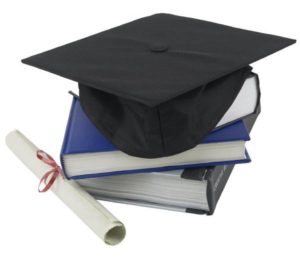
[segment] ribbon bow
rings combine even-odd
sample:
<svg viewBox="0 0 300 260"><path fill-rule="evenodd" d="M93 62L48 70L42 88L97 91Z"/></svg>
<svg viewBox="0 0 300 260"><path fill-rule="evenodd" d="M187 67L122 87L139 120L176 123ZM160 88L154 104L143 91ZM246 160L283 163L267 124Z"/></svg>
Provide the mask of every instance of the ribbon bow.
<svg viewBox="0 0 300 260"><path fill-rule="evenodd" d="M50 189L50 188L53 184L58 176L62 176L63 178L62 170L60 167L50 155L45 152L41 150L38 150L37 153L37 158L44 162L52 167L52 169L44 174L40 181L38 188L38 191L41 192L45 192ZM43 184L45 185L41 190L41 185Z"/></svg>

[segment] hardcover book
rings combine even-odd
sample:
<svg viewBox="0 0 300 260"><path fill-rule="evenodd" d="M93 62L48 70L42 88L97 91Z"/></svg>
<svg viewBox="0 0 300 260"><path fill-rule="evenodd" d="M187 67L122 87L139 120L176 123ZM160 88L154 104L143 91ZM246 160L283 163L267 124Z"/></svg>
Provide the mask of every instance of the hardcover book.
<svg viewBox="0 0 300 260"><path fill-rule="evenodd" d="M218 165L250 162L250 158L245 148L245 142L250 139L245 125L242 120L236 120L255 109L255 102L248 102L250 105L246 108L242 101L245 97L250 96L257 101L256 84L256 78L254 75L245 82L243 90L237 98L238 100L234 102L232 110L227 112L215 130L210 133L201 143L192 149L176 155L153 159L140 158L128 155L120 151L105 138L86 116L82 109L78 98L74 96L61 153L61 161L65 174L67 178L75 179L132 173L161 171ZM240 112L236 107L242 107Z"/></svg>

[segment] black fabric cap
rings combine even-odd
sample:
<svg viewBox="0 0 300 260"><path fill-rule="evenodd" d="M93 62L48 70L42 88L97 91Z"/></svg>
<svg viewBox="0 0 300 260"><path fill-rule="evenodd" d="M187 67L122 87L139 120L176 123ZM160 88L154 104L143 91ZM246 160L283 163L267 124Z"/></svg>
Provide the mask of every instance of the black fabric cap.
<svg viewBox="0 0 300 260"><path fill-rule="evenodd" d="M271 35L248 31L209 22L166 14L156 14L126 24L28 58L22 62L79 82L81 104L87 115L103 134L122 151L135 156L151 158L172 155L193 147L212 130L233 102L250 70L247 65L294 43L296 40Z"/></svg>

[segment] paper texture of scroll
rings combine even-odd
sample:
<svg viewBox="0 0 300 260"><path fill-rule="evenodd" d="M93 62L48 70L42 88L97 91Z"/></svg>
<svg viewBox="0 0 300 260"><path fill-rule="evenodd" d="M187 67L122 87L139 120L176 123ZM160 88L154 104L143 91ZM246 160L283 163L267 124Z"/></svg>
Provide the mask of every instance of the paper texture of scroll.
<svg viewBox="0 0 300 260"><path fill-rule="evenodd" d="M125 236L125 226L104 207L90 195L85 191L75 182L71 180L66 180L60 177L56 179L56 180L51 189L63 202L107 244L114 245L122 241ZM37 158L36 153L38 148L20 132L18 130L14 130L7 135L6 140L7 145L16 156L40 179L41 179L45 172L51 170L51 167Z"/></svg>

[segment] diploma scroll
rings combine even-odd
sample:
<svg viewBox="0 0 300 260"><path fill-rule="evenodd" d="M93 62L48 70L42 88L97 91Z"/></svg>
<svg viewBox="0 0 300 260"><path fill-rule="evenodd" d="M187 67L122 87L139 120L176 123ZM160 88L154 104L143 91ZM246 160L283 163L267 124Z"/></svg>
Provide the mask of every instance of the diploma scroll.
<svg viewBox="0 0 300 260"><path fill-rule="evenodd" d="M110 245L114 245L117 244L123 240L125 236L125 228L123 224L104 207L74 181L70 180L66 180L58 176L51 188L52 191L88 226L106 243ZM6 140L7 145L16 156L40 179L42 178L45 172L51 170L51 166L46 164L37 158L37 152L39 149L18 130L14 130L7 135Z"/></svg>

